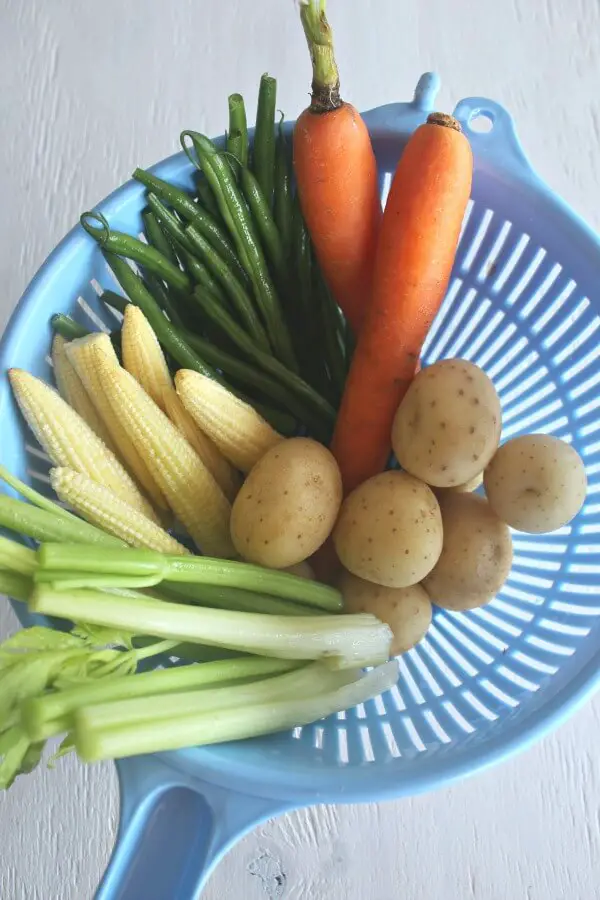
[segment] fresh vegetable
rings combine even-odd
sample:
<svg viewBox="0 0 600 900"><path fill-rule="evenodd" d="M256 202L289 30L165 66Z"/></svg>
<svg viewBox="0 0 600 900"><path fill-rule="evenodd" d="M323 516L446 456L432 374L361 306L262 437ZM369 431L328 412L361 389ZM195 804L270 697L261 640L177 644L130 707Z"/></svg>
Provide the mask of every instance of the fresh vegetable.
<svg viewBox="0 0 600 900"><path fill-rule="evenodd" d="M12 369L8 372L12 389L26 421L40 443L55 465L68 467L83 473L111 490L136 509L156 520L154 511L119 461L77 413L51 388L40 380L20 369Z"/></svg>
<svg viewBox="0 0 600 900"><path fill-rule="evenodd" d="M243 97L238 92L230 95L228 99L229 115L229 129L227 139L227 150L236 157L242 166L247 166L249 153L249 148L246 113Z"/></svg>
<svg viewBox="0 0 600 900"><path fill-rule="evenodd" d="M282 310L250 212L226 160L218 152L210 140L198 132L184 131L181 135L181 143L192 162L201 168L214 191L222 215L236 246L240 260L252 283L256 300L261 312L275 354L290 369L297 372L297 365L292 348L291 339L283 318ZM193 152L186 144L187 137L192 140Z"/></svg>
<svg viewBox="0 0 600 900"><path fill-rule="evenodd" d="M420 584L399 588L392 588L374 584L345 571L340 579L340 587L344 600L344 610L351 614L364 612L370 613L389 625L393 633L390 655L397 655L405 652L417 644L425 635L431 623L432 615L432 606L428 594Z"/></svg>
<svg viewBox="0 0 600 900"><path fill-rule="evenodd" d="M283 571L293 575L311 580L316 580L316 576L314 571L310 564L305 560L291 566L285 567Z"/></svg>
<svg viewBox="0 0 600 900"><path fill-rule="evenodd" d="M234 554L229 533L230 504L210 472L190 445L167 417L126 370L102 359L98 359L98 371L106 398L114 418L119 420L129 439L138 449L169 505L197 544L206 553L227 557Z"/></svg>
<svg viewBox="0 0 600 900"><path fill-rule="evenodd" d="M113 534L132 546L152 549L167 553L184 554L190 552L174 538L153 521L128 505L111 491L84 475L68 468L61 467L50 470L51 485L59 498L69 505L88 522L99 527L109 534Z"/></svg>
<svg viewBox="0 0 600 900"><path fill-rule="evenodd" d="M188 714L171 720L168 728L157 729L155 722L145 722L130 726L125 725L112 728L92 730L85 717L85 711L76 714L75 739L79 754L86 762L178 748L191 745L208 744L251 737L309 723L364 702L387 690L396 682L398 675L397 663L392 661L376 668L357 681L316 697L288 697L284 700L255 704L244 702L241 706L225 709L217 715L213 712Z"/></svg>
<svg viewBox="0 0 600 900"><path fill-rule="evenodd" d="M299 563L311 556L330 534L338 514L342 498L341 476L332 454L318 442L299 436L277 444L260 459L251 471L233 504L231 520L232 539L237 552L245 559L268 567L282 569Z"/></svg>
<svg viewBox="0 0 600 900"><path fill-rule="evenodd" d="M275 168L275 122L276 100L276 80L266 73L262 75L259 90L256 123L252 156L252 167L267 204L271 206L273 195Z"/></svg>
<svg viewBox="0 0 600 900"><path fill-rule="evenodd" d="M159 485L153 476L138 444L132 439L120 417L114 414L107 393L107 382L104 376L109 368L120 369L120 364L108 336L103 333L96 333L71 342L67 347L67 354L70 361L93 401L104 425L111 435L111 439L127 469L149 498L155 509L165 511L169 509L167 501ZM157 518L151 514L150 518Z"/></svg>
<svg viewBox="0 0 600 900"><path fill-rule="evenodd" d="M287 142L283 126L283 114L281 114L276 141L274 196L274 215L276 224L280 234L286 258L289 262L291 249L293 220L294 210L291 167L289 163Z"/></svg>
<svg viewBox="0 0 600 900"><path fill-rule="evenodd" d="M381 209L377 165L367 128L358 111L340 98L339 75L334 55L332 33L326 18L324 0L301 0L300 13L311 57L313 73L311 104L298 118L294 130L294 167L302 209L325 279L356 334L360 332L371 294L374 263L381 220Z"/></svg>
<svg viewBox="0 0 600 900"><path fill-rule="evenodd" d="M500 447L484 473L484 486L491 507L500 518L514 528L528 533L547 533L562 527L575 517L584 503L587 487L587 480L583 462L575 450L568 444L553 436L542 434L532 434L518 437L508 441Z"/></svg>
<svg viewBox="0 0 600 900"><path fill-rule="evenodd" d="M392 446L402 468L432 486L443 487L456 487L470 481L483 471L498 447L501 430L501 411L499 398L490 379L479 367L465 360L445 359L420 371L412 383L395 416L392 432Z"/></svg>
<svg viewBox="0 0 600 900"><path fill-rule="evenodd" d="M410 138L397 167L387 201L378 245L371 303L352 360L331 447L341 468L345 490L349 491L384 468L390 453L392 424L397 410L413 380L424 340L446 292L471 187L472 155L469 143L455 119L433 112Z"/></svg>
<svg viewBox="0 0 600 900"><path fill-rule="evenodd" d="M81 417L105 444L114 452L115 448L111 440L110 435L77 373L68 358L66 350L68 343L62 335L56 334L53 340L51 354L55 381L59 392L62 397Z"/></svg>
<svg viewBox="0 0 600 900"><path fill-rule="evenodd" d="M445 492L457 493L472 492L478 489L483 483L483 472L480 472L469 480L453 487L443 488L434 487L433 489L436 496L443 496Z"/></svg>
<svg viewBox="0 0 600 900"><path fill-rule="evenodd" d="M198 426L212 439L223 455L233 466L247 473L270 448L280 443L283 439L252 407L210 379L190 370L180 369L175 376L176 390L184 405Z"/></svg>
<svg viewBox="0 0 600 900"><path fill-rule="evenodd" d="M29 600L30 611L70 619L77 618L91 624L131 632L139 630L141 622L145 633L171 640L222 646L256 654L286 659L325 659L334 668L352 668L380 663L388 658L391 631L374 617L366 614L351 616L282 617L179 605L141 596L129 601L126 597L90 589L37 585Z"/></svg>
<svg viewBox="0 0 600 900"><path fill-rule="evenodd" d="M89 580L95 575L112 577L116 587L126 587L121 578L146 578L150 587L163 582L182 584L206 584L221 587L240 588L311 605L332 612L340 611L342 603L339 591L324 585L250 564L198 556L170 556L151 551L128 548L113 550L95 547L87 552L81 546L71 547L59 544L43 544L38 552L39 569L35 576L47 582L68 582L93 586L95 582Z"/></svg>
<svg viewBox="0 0 600 900"><path fill-rule="evenodd" d="M27 536L39 541L65 541L71 543L100 544L104 546L122 546L122 541L82 521L78 518L56 506L56 512L34 506L0 493L0 525L16 533Z"/></svg>
<svg viewBox="0 0 600 900"><path fill-rule="evenodd" d="M396 588L410 586L422 580L435 565L442 550L442 520L438 503L430 488L409 474L391 471L373 477L352 492L343 503L333 534L333 539L338 556L345 568L357 576L381 585Z"/></svg>
<svg viewBox="0 0 600 900"><path fill-rule="evenodd" d="M434 603L445 608L459 610L469 609L483 605L493 598L507 579L512 563L512 543L509 529L497 516L485 498L468 493L448 493L439 499L443 523L444 537L442 552L436 564L423 580L423 585Z"/></svg>

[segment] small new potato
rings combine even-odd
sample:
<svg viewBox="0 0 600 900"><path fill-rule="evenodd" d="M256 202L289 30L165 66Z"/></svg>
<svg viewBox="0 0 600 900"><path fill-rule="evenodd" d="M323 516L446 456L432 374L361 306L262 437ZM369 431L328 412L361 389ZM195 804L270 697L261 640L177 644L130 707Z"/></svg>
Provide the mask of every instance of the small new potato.
<svg viewBox="0 0 600 900"><path fill-rule="evenodd" d="M432 606L428 595L422 586L417 584L401 588L392 588L374 584L345 571L340 579L339 588L343 595L345 611L349 613L367 612L372 614L390 627L393 633L390 655L398 655L415 646L423 637L431 624L432 614Z"/></svg>
<svg viewBox="0 0 600 900"><path fill-rule="evenodd" d="M423 580L423 586L434 603L444 608L455 610L464 610L482 606L494 597L507 579L512 563L512 542L509 527L498 518L485 498L469 493L447 493L439 498L444 532L443 550L437 564Z"/></svg>
<svg viewBox="0 0 600 900"><path fill-rule="evenodd" d="M432 486L445 488L456 487L470 481L483 471L498 447L501 430L501 411L499 398L490 378L477 366L463 359L446 359L422 370L414 379L396 414L392 431L392 445L397 458L403 469Z"/></svg>
<svg viewBox="0 0 600 900"><path fill-rule="evenodd" d="M355 575L380 585L397 588L417 584L432 569L440 555L442 546L442 522L438 503L431 489L422 482L406 473L395 471L388 471L370 478L351 493L343 503L333 534L336 551L343 566Z"/></svg>
<svg viewBox="0 0 600 900"><path fill-rule="evenodd" d="M231 516L231 535L235 548L244 559L271 568L284 569L302 562L314 553L328 537L334 525L342 499L342 485L340 472L334 457L326 447L316 441L306 438L292 438L278 444L266 453L252 469L234 501Z"/></svg>
<svg viewBox="0 0 600 900"><path fill-rule="evenodd" d="M311 565L305 560L284 569L287 573L313 581L317 580L315 573Z"/></svg>
<svg viewBox="0 0 600 900"><path fill-rule="evenodd" d="M531 434L511 439L501 446L491 461L484 474L484 486L490 504L499 517L515 529L530 533L548 533L560 528L572 520L584 503L587 487L587 480L583 462L575 450L568 444L553 436L541 434Z"/></svg>

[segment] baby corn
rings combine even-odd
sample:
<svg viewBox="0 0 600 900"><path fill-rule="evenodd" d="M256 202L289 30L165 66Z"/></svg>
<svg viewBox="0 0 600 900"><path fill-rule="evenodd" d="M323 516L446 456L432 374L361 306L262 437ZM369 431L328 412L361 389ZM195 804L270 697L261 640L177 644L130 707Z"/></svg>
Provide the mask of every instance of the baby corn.
<svg viewBox="0 0 600 900"><path fill-rule="evenodd" d="M175 377L176 389L184 405L196 423L214 442L223 455L236 467L244 472L248 472L268 450L283 439L252 407L211 379L191 370L179 370Z"/></svg>
<svg viewBox="0 0 600 900"><path fill-rule="evenodd" d="M124 366L160 408L166 412L163 400L163 391L172 386L171 376L162 350L154 332L141 310L132 304L128 304L125 310L122 331L122 350Z"/></svg>
<svg viewBox="0 0 600 900"><path fill-rule="evenodd" d="M209 470L227 497L233 500L240 486L238 475L222 455L216 446L198 427L183 405L173 386L170 373L161 347L151 326L141 310L130 303L125 310L122 332L122 346L124 366L188 441Z"/></svg>
<svg viewBox="0 0 600 900"><path fill-rule="evenodd" d="M150 473L145 461L142 457L119 418L113 414L105 393L105 387L100 372L99 363L102 359L104 367L121 368L109 337L105 334L96 333L73 341L68 344L66 350L69 359L83 383L105 425L108 429L114 444L127 468L144 490L155 507L161 510L168 510L168 505L163 494Z"/></svg>
<svg viewBox="0 0 600 900"><path fill-rule="evenodd" d="M13 391L25 419L36 437L54 464L71 468L88 476L111 490L131 506L148 516L154 517L153 510L120 462L89 426L60 396L58 392L36 377L21 369L11 369L8 374Z"/></svg>
<svg viewBox="0 0 600 900"><path fill-rule="evenodd" d="M56 334L53 340L51 353L54 369L55 380L59 392L63 398L84 420L107 446L114 452L114 448L108 430L102 421L80 378L68 358L66 348L68 343L62 335Z"/></svg>
<svg viewBox="0 0 600 900"><path fill-rule="evenodd" d="M110 490L95 482L85 475L65 467L61 467L50 470L51 484L59 498L68 504L87 521L120 538L134 547L151 549L164 553L180 555L188 554L187 549L148 517L130 506Z"/></svg>
<svg viewBox="0 0 600 900"><path fill-rule="evenodd" d="M239 489L241 481L239 475L221 453L216 445L196 424L194 420L186 409L174 388L170 386L163 391L163 402L165 411L171 421L188 441L218 483L226 497L232 501L235 497Z"/></svg>
<svg viewBox="0 0 600 900"><path fill-rule="evenodd" d="M229 533L230 505L216 481L200 458L167 417L126 370L102 359L99 363L99 371L113 415L121 421L130 439L143 454L152 473L176 515L202 550L209 555L227 557L235 554Z"/></svg>

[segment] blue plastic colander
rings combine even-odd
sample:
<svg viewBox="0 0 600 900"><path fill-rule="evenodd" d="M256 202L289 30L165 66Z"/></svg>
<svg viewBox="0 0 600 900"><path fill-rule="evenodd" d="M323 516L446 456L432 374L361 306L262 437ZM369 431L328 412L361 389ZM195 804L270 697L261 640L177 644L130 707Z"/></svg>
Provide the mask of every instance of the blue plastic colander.
<svg viewBox="0 0 600 900"><path fill-rule="evenodd" d="M460 614L438 609L426 638L400 659L399 685L382 697L314 725L272 737L128 760L118 764L122 802L119 839L96 900L194 900L217 861L242 834L264 819L286 810L317 803L385 800L428 790L479 770L523 748L560 722L595 690L600 677L600 292L600 242L581 220L539 180L522 151L510 116L500 105L481 97L461 101L454 112L471 140L475 157L473 193L448 294L427 342L423 358L427 364L441 357L462 356L482 366L496 384L504 413L503 440L525 432L549 432L573 444L585 461L590 484L586 505L573 524L547 536L514 534L514 563L509 580L496 599L483 608ZM49 380L50 313L69 312L84 324L111 328L115 323L97 298L101 286L115 286L95 243L77 226L41 267L20 303L0 344L1 461L23 479L42 481L48 465L18 416L3 372L17 365ZM439 80L429 73L420 80L412 103L383 106L365 114L377 155L384 196L405 140L432 108ZM99 206L113 226L131 232L142 231L143 186L129 181ZM192 168L180 153L155 166L155 173L185 187L192 186Z"/></svg>

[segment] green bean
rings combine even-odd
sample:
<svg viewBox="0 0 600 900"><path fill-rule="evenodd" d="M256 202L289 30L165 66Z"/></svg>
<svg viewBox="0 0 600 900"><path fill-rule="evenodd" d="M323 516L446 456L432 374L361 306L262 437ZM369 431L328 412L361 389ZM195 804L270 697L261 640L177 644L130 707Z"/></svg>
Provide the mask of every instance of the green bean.
<svg viewBox="0 0 600 900"><path fill-rule="evenodd" d="M71 340L87 336L91 332L67 315L61 314L56 314L51 317L51 326L54 332L60 335L67 340Z"/></svg>
<svg viewBox="0 0 600 900"><path fill-rule="evenodd" d="M271 343L278 358L292 370L298 371L290 336L285 325L279 300L269 273L267 264L254 228L254 223L225 158L218 152L210 140L197 132L184 131L181 135L182 146L192 161L204 171L215 193L223 217L237 246L240 261L250 276ZM191 137L197 161L185 142L187 137Z"/></svg>
<svg viewBox="0 0 600 900"><path fill-rule="evenodd" d="M239 182L245 199L256 224L258 232L271 263L279 284L285 286L289 274L282 240L274 218L268 203L257 179L248 168L239 167Z"/></svg>
<svg viewBox="0 0 600 900"><path fill-rule="evenodd" d="M211 189L205 177L202 174L196 183L196 191L200 205L206 209L213 217L217 223L220 217L219 209Z"/></svg>
<svg viewBox="0 0 600 900"><path fill-rule="evenodd" d="M111 229L106 219L101 213L88 212L81 215L80 222L87 233L95 239L101 247L113 254L133 260L153 272L177 290L184 292L190 292L192 284L188 276L153 247L125 233ZM92 221L100 222L100 226L93 226Z"/></svg>
<svg viewBox="0 0 600 900"><path fill-rule="evenodd" d="M142 183L151 191L171 206L187 221L195 225L210 242L235 272L243 272L235 252L221 227L209 212L197 205L187 193L152 174L144 170L137 168L133 174L134 178ZM242 280L246 278L247 274L243 273Z"/></svg>
<svg viewBox="0 0 600 900"><path fill-rule="evenodd" d="M277 85L276 80L265 73L261 79L259 91L252 160L252 168L262 189L270 208L273 196L275 157L275 131L276 89Z"/></svg>
<svg viewBox="0 0 600 900"><path fill-rule="evenodd" d="M142 310L159 341L180 366L194 370L219 382L224 383L220 375L195 352L164 315L158 304L144 285L141 279L123 259L102 249L103 255L129 299Z"/></svg>
<svg viewBox="0 0 600 900"><path fill-rule="evenodd" d="M196 251L203 259L214 275L220 282L230 299L238 315L248 331L265 350L269 351L269 341L251 300L243 286L200 232L193 225L189 225L185 230L186 235Z"/></svg>
<svg viewBox="0 0 600 900"><path fill-rule="evenodd" d="M124 314L126 306L129 305L129 301L121 295L109 289L108 290L104 290L100 298L104 302L122 314Z"/></svg>
<svg viewBox="0 0 600 900"><path fill-rule="evenodd" d="M238 92L230 95L228 99L229 115L229 128L227 142L227 150L236 157L243 167L248 165L249 144L248 139L247 120L245 106L243 98Z"/></svg>
<svg viewBox="0 0 600 900"><path fill-rule="evenodd" d="M317 283L316 288L321 316L321 325L328 371L334 388L337 402L341 399L346 379L347 371L343 338L340 327L340 317L339 310L327 286L321 273L317 270L316 277Z"/></svg>
<svg viewBox="0 0 600 900"><path fill-rule="evenodd" d="M143 272L143 279L145 286L152 295L160 307L167 315L169 319L176 328L183 328L184 324L182 320L176 303L168 291L160 280L150 272Z"/></svg>
<svg viewBox="0 0 600 900"><path fill-rule="evenodd" d="M154 213L150 210L146 210L142 214L146 236L149 244L153 246L175 265L178 265L177 257L170 242L166 238Z"/></svg>
<svg viewBox="0 0 600 900"><path fill-rule="evenodd" d="M291 170L288 159L287 144L283 127L283 113L278 128L278 133L276 145L274 194L274 215L286 258L290 258L292 243L293 217L293 203Z"/></svg>
<svg viewBox="0 0 600 900"><path fill-rule="evenodd" d="M288 405L291 411L319 431L321 435L330 433L335 420L335 411L313 388L271 356L258 349L252 340L227 312L209 295L198 289L193 294L207 316L225 332L246 355L288 389Z"/></svg>

